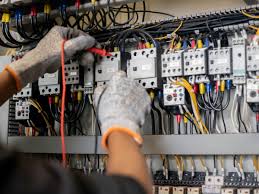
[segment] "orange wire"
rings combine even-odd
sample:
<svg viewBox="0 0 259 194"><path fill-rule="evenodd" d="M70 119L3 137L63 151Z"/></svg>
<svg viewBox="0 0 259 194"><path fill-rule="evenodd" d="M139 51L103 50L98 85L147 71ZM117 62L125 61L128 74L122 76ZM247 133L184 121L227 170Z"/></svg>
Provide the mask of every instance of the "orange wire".
<svg viewBox="0 0 259 194"><path fill-rule="evenodd" d="M62 93L61 106L60 127L61 142L62 146L62 161L63 167L66 167L66 149L65 140L64 123L64 119L65 107L66 89L65 72L65 51L64 47L66 40L64 40L62 41L61 50L61 62L62 80Z"/></svg>

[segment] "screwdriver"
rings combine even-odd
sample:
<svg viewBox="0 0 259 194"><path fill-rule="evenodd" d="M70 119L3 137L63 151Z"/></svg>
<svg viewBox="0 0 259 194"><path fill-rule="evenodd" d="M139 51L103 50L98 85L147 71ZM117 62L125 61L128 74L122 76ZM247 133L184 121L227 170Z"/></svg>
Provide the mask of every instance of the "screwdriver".
<svg viewBox="0 0 259 194"><path fill-rule="evenodd" d="M92 53L95 54L102 56L112 56L112 54L103 49L97 48L95 47L91 47L93 48L86 49L87 51Z"/></svg>

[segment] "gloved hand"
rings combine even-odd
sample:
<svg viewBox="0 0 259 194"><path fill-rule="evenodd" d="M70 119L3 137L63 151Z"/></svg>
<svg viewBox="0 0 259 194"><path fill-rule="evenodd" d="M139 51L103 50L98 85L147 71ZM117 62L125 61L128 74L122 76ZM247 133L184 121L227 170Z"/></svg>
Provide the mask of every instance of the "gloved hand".
<svg viewBox="0 0 259 194"><path fill-rule="evenodd" d="M115 131L121 131L126 133L133 137L138 144L141 145L143 141L142 137L140 133L140 129L143 125L145 120L145 115L150 112L150 106L151 100L145 89L133 80L129 78L127 78L125 72L117 72L112 78L106 86L96 88L94 96L94 102L96 109L97 115L100 122L102 134L103 135L102 142L102 146L107 149L107 140L110 134Z"/></svg>
<svg viewBox="0 0 259 194"><path fill-rule="evenodd" d="M89 48L93 47L96 43L95 39L87 34L81 31L65 27L55 26L50 31L38 44L37 47L25 54L23 58L12 63L5 68L14 78L16 82L16 86L18 91L20 90L28 84L35 81L46 73L53 73L59 69L60 65L61 45L63 40L66 39L67 41L64 46L65 50L65 60L67 60L79 51ZM84 61L84 64L94 62L94 57L90 52L85 52L83 59L89 61Z"/></svg>

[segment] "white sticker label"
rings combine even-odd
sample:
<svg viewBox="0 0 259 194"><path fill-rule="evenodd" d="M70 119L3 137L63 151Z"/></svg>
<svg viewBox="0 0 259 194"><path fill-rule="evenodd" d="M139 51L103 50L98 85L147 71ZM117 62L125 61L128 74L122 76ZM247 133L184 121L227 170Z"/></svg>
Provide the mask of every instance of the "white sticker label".
<svg viewBox="0 0 259 194"><path fill-rule="evenodd" d="M204 60L193 60L192 63L192 65L201 65L203 61Z"/></svg>
<svg viewBox="0 0 259 194"><path fill-rule="evenodd" d="M55 78L56 76L56 74L47 74L46 77L49 78Z"/></svg>
<svg viewBox="0 0 259 194"><path fill-rule="evenodd" d="M172 61L174 62L170 62L168 65L168 67L171 67L180 66L180 63L177 61Z"/></svg>
<svg viewBox="0 0 259 194"><path fill-rule="evenodd" d="M115 71L115 69L113 68L107 68L107 73L114 73Z"/></svg>
<svg viewBox="0 0 259 194"><path fill-rule="evenodd" d="M255 59L258 60L259 60L259 55L255 55Z"/></svg>
<svg viewBox="0 0 259 194"><path fill-rule="evenodd" d="M217 62L217 64L224 64L228 62L228 60L226 59L218 59Z"/></svg>
<svg viewBox="0 0 259 194"><path fill-rule="evenodd" d="M70 72L70 76L77 76L77 72Z"/></svg>
<svg viewBox="0 0 259 194"><path fill-rule="evenodd" d="M151 65L142 65L142 69L143 71L147 71L151 70Z"/></svg>

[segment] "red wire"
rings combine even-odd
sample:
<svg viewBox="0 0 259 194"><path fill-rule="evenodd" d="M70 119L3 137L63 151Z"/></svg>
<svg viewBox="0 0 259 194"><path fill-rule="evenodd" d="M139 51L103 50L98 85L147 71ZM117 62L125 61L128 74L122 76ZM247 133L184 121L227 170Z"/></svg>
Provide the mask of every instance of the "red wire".
<svg viewBox="0 0 259 194"><path fill-rule="evenodd" d="M65 140L64 123L64 119L65 107L66 89L65 72L65 52L64 47L66 40L64 40L62 41L61 50L61 62L62 80L62 95L61 104L61 108L60 125L61 123L60 128L61 141L62 147L62 161L63 167L66 167L66 149Z"/></svg>

